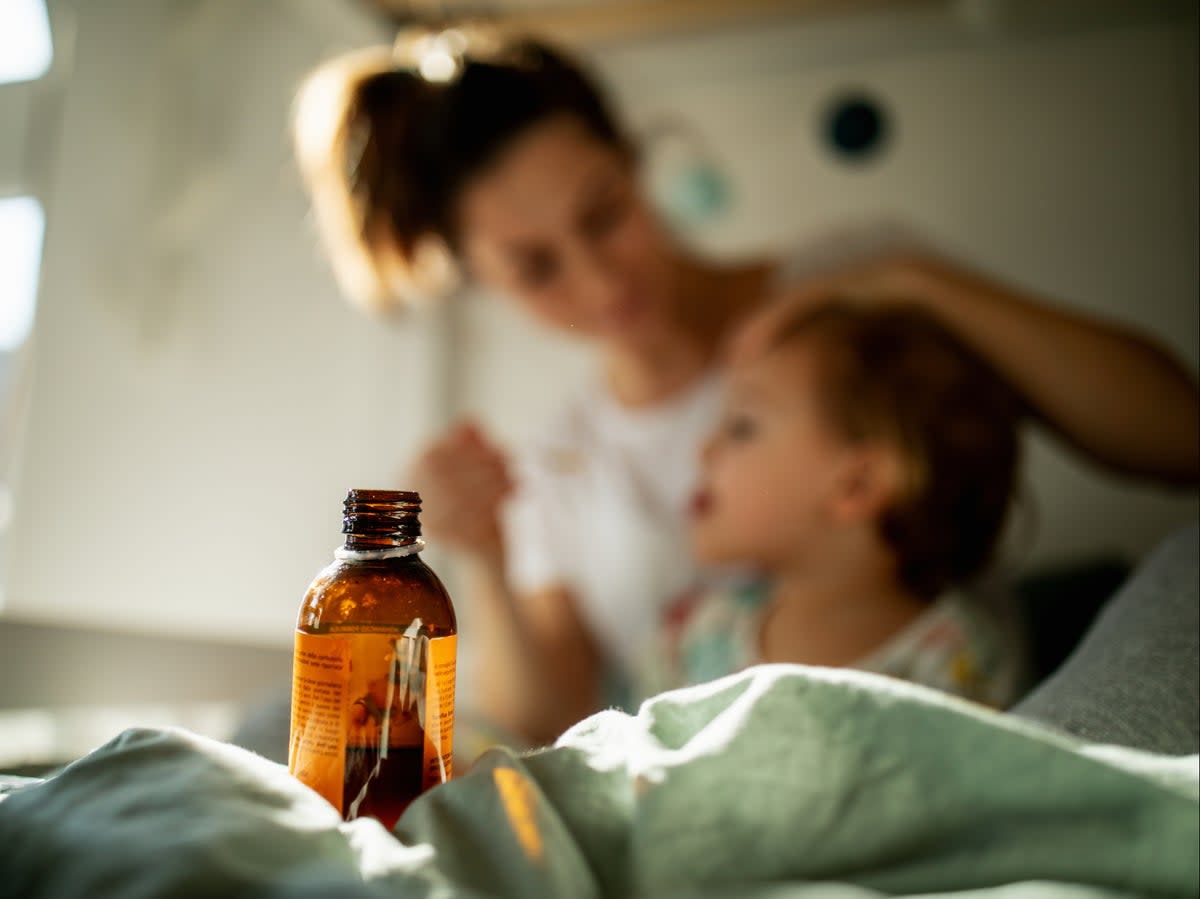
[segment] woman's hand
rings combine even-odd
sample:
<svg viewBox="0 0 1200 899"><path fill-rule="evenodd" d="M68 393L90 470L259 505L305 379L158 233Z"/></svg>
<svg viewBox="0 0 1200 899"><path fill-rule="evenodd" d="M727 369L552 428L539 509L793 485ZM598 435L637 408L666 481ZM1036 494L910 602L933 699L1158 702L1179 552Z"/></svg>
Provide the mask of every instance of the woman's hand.
<svg viewBox="0 0 1200 899"><path fill-rule="evenodd" d="M407 480L422 495L422 527L429 536L471 556L477 561L500 564L503 558L503 544L499 516L501 504L514 488L506 455L490 441L474 423L461 423L425 449L410 469Z"/></svg>
<svg viewBox="0 0 1200 899"><path fill-rule="evenodd" d="M758 355L771 345L780 329L807 310L833 301L858 304L872 304L897 301L919 302L928 298L929 286L923 279L920 260L909 253L891 252L872 259L807 278L776 299L766 304L739 329L730 342L727 357L729 361L735 363Z"/></svg>

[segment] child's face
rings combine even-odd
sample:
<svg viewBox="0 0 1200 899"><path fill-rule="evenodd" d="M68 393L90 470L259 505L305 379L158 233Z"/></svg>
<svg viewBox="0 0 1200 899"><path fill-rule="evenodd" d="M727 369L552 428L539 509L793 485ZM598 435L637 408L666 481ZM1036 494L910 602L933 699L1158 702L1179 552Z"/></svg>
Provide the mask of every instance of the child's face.
<svg viewBox="0 0 1200 899"><path fill-rule="evenodd" d="M767 571L797 565L820 556L831 534L845 519L837 512L860 459L860 451L825 421L818 402L817 358L808 342L800 339L732 370L722 420L704 448L700 485L692 503L691 549L701 562L750 564Z"/></svg>

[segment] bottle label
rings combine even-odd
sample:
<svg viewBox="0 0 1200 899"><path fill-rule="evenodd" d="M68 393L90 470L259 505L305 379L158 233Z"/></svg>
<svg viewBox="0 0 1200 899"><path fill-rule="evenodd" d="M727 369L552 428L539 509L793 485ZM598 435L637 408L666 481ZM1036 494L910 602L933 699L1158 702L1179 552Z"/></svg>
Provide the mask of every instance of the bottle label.
<svg viewBox="0 0 1200 899"><path fill-rule="evenodd" d="M428 638L416 623L401 635L393 629L365 633L360 625L352 632L315 635L297 631L294 658L289 771L339 809L347 820L365 815L379 818L389 829L409 802L427 788L451 779L456 651L456 636Z"/></svg>

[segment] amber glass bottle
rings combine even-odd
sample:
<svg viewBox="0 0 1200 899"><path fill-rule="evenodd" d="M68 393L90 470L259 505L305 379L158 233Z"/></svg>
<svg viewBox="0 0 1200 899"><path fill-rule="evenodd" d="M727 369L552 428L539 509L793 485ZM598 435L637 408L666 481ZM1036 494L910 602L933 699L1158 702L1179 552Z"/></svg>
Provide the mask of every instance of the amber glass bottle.
<svg viewBox="0 0 1200 899"><path fill-rule="evenodd" d="M348 819L371 815L390 829L408 804L425 789L451 778L457 626L451 599L437 576L420 558L420 496L413 492L351 489L345 501L343 529L346 538L333 563L319 573L307 591L298 617L294 659L289 770L326 798Z"/></svg>

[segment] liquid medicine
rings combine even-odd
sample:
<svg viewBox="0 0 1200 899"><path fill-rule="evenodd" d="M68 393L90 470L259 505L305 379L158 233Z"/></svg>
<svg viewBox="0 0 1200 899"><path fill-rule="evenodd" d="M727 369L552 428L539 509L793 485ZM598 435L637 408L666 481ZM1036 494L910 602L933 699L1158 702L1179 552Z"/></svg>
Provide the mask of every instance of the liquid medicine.
<svg viewBox="0 0 1200 899"><path fill-rule="evenodd" d="M335 552L335 561L315 577L300 608L295 638L289 756L290 773L326 798L348 820L365 816L375 817L390 830L410 802L427 789L451 778L457 629L451 598L436 575L420 558L420 496L414 492L351 489L344 503L343 529L345 544Z"/></svg>

